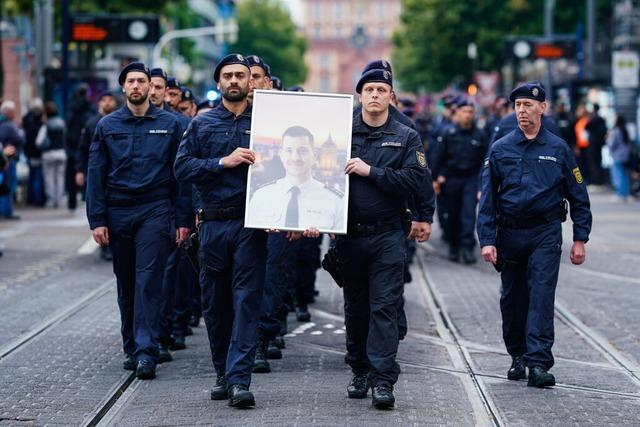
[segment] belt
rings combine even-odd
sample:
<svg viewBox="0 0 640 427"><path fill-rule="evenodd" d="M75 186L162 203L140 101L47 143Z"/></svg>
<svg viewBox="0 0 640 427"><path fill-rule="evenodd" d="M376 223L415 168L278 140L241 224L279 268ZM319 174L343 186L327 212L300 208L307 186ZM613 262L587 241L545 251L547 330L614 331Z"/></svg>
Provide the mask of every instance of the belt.
<svg viewBox="0 0 640 427"><path fill-rule="evenodd" d="M529 217L510 217L499 215L498 214L497 221L498 226L502 228L513 229L530 229L542 225L548 224L559 220L563 222L566 220L566 211L562 210L558 210L556 211L541 215Z"/></svg>
<svg viewBox="0 0 640 427"><path fill-rule="evenodd" d="M244 219L245 210L245 206L236 206L234 207L221 208L213 209L199 209L197 214L200 221L220 221L240 219Z"/></svg>
<svg viewBox="0 0 640 427"><path fill-rule="evenodd" d="M364 237L381 234L387 232L402 229L402 225L399 220L392 222L381 222L370 224L366 224L358 223L348 226L347 235L357 237Z"/></svg>
<svg viewBox="0 0 640 427"><path fill-rule="evenodd" d="M130 207L162 200L169 200L170 196L166 194L156 194L158 195L146 196L142 196L134 198L126 199L107 199L107 205L115 207Z"/></svg>

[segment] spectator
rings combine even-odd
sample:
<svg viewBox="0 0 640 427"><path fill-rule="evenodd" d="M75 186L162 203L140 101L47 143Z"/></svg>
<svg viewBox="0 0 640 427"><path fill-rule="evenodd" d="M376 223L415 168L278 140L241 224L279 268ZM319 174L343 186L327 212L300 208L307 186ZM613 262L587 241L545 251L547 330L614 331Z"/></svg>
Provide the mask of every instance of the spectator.
<svg viewBox="0 0 640 427"><path fill-rule="evenodd" d="M42 152L36 145L36 139L38 132L44 121L44 107L43 102L40 98L36 98L31 101L29 110L23 118L22 124L25 134L25 146L24 153L27 158L29 169L29 175L27 191L27 203L37 206L44 206L46 201L42 168Z"/></svg>
<svg viewBox="0 0 640 427"><path fill-rule="evenodd" d="M629 179L627 166L630 156L630 141L629 134L626 127L626 120L621 114L616 117L615 125L608 134L606 143L609 149L613 162L611 170L611 176L612 184L616 192L615 201L627 202L629 195Z"/></svg>
<svg viewBox="0 0 640 427"><path fill-rule="evenodd" d="M59 117L57 108L54 102L49 101L45 104L46 122L41 126L36 139L36 144L42 151L42 164L44 175L45 186L48 199L47 205L56 208L63 203L65 175L65 164L67 159L64 141L65 141L66 127L63 119Z"/></svg>
<svg viewBox="0 0 640 427"><path fill-rule="evenodd" d="M604 170L602 166L602 149L605 144L605 140L607 136L607 126L605 121L599 114L600 105L594 102L593 107L593 111L585 128L588 133L588 141L587 154L588 158L591 184L600 185L604 185Z"/></svg>
<svg viewBox="0 0 640 427"><path fill-rule="evenodd" d="M16 164L19 158L21 149L23 145L23 137L17 125L14 121L16 117L16 106L15 102L8 100L4 100L0 106L0 140L5 150L9 148L9 154L5 153L8 159L8 163L6 173L10 190L9 194L0 197L0 216L9 219L19 219L19 216L13 214L13 201L17 186L17 179Z"/></svg>
<svg viewBox="0 0 640 427"><path fill-rule="evenodd" d="M589 184L591 183L591 175L590 171L587 151L589 144L588 133L586 130L586 126L589 120L587 112L584 105L579 105L576 109L575 116L576 120L573 126L575 138L574 153L577 159L579 168L583 173L585 181Z"/></svg>

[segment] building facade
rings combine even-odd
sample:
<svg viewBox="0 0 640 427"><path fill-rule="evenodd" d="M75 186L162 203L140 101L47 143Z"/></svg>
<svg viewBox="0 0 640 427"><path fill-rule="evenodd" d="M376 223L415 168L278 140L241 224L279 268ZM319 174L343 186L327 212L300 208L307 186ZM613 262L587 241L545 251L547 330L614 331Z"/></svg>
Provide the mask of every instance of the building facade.
<svg viewBox="0 0 640 427"><path fill-rule="evenodd" d="M401 4L400 0L303 0L301 29L308 39L308 47L305 59L309 70L307 80L304 86L306 91L338 93L353 93L362 68L369 62L378 59L391 59L391 37L394 30L399 26L400 20Z"/></svg>

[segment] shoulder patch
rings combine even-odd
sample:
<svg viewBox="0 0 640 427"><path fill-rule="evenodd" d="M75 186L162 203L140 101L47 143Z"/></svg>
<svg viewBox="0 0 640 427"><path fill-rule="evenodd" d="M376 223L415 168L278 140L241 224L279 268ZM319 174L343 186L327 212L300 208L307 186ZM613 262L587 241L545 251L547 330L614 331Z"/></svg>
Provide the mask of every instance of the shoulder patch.
<svg viewBox="0 0 640 427"><path fill-rule="evenodd" d="M583 182L583 178L580 171L578 167L577 167L572 170L572 171L576 181L578 184L582 184Z"/></svg>
<svg viewBox="0 0 640 427"><path fill-rule="evenodd" d="M416 156L418 163L421 166L419 167L425 168L427 164L426 159L426 157L424 153L420 151L416 150Z"/></svg>

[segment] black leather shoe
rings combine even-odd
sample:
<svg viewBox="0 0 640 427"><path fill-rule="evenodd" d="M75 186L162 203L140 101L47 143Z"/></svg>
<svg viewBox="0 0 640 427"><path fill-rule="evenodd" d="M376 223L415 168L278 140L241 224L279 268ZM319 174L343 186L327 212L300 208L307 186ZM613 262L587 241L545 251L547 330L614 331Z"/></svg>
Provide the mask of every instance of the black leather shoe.
<svg viewBox="0 0 640 427"><path fill-rule="evenodd" d="M224 400L229 397L228 392L226 380L225 376L218 376L216 380L216 385L212 388L210 392L211 400Z"/></svg>
<svg viewBox="0 0 640 427"><path fill-rule="evenodd" d="M535 366L531 368L530 367L528 381L527 385L530 386L542 388L547 387L555 386L555 377L540 366Z"/></svg>
<svg viewBox="0 0 640 427"><path fill-rule="evenodd" d="M276 336L276 337L273 341L273 345L274 345L280 349L284 349L286 346L285 341L283 336Z"/></svg>
<svg viewBox="0 0 640 427"><path fill-rule="evenodd" d="M158 359L158 363L162 363L169 362L173 361L173 358L166 345L160 344L159 347Z"/></svg>
<svg viewBox="0 0 640 427"><path fill-rule="evenodd" d="M142 360L138 362L136 369L136 378L143 380L150 380L156 378L156 372L155 365L152 361L148 360Z"/></svg>
<svg viewBox="0 0 640 427"><path fill-rule="evenodd" d="M477 262L477 259L472 248L464 248L462 251L462 259L465 264L473 264Z"/></svg>
<svg viewBox="0 0 640 427"><path fill-rule="evenodd" d="M375 408L380 409L390 409L394 407L395 402L395 398L393 394L393 386L386 384L380 384L373 387L372 394L372 403Z"/></svg>
<svg viewBox="0 0 640 427"><path fill-rule="evenodd" d="M296 319L301 322L308 322L311 320L311 316L306 306L302 306L300 307L296 307L295 311L296 313Z"/></svg>
<svg viewBox="0 0 640 427"><path fill-rule="evenodd" d="M246 408L255 406L255 399L252 393L249 391L247 386L240 384L234 384L229 387L228 398L229 396L229 406L240 408Z"/></svg>
<svg viewBox="0 0 640 427"><path fill-rule="evenodd" d="M126 355L126 359L123 362L123 369L126 370L135 371L136 369L136 365L135 358L131 355Z"/></svg>
<svg viewBox="0 0 640 427"><path fill-rule="evenodd" d="M459 252L458 248L454 248L452 246L449 250L448 259L453 262L458 262L459 260Z"/></svg>
<svg viewBox="0 0 640 427"><path fill-rule="evenodd" d="M267 353L267 359L282 359L282 352L279 347L275 344L275 340L270 340L268 344Z"/></svg>
<svg viewBox="0 0 640 427"><path fill-rule="evenodd" d="M191 327L187 327L186 332L186 336L192 336L193 334L193 329Z"/></svg>
<svg viewBox="0 0 640 427"><path fill-rule="evenodd" d="M368 373L355 373L348 385L347 390L349 398L357 399L361 399L366 398L369 388L368 377Z"/></svg>
<svg viewBox="0 0 640 427"><path fill-rule="evenodd" d="M191 327L198 327L200 323L200 317L195 315L191 315L189 320L188 325Z"/></svg>
<svg viewBox="0 0 640 427"><path fill-rule="evenodd" d="M513 356L512 359L512 363L510 369L508 370L507 377L510 380L519 380L527 378L526 371L526 365L523 356Z"/></svg>
<svg viewBox="0 0 640 427"><path fill-rule="evenodd" d="M169 349L174 351L186 349L186 345L185 338L184 336L174 336L173 338L173 342L169 347Z"/></svg>
<svg viewBox="0 0 640 427"><path fill-rule="evenodd" d="M256 350L255 357L252 369L252 372L257 373L270 373L271 371L270 365L267 359L268 341L262 338L259 338L256 346Z"/></svg>

